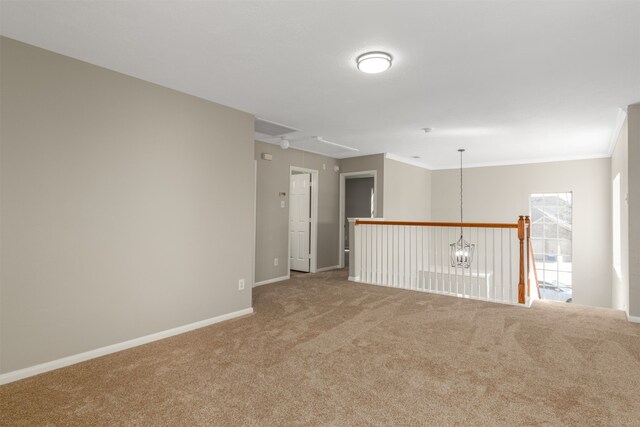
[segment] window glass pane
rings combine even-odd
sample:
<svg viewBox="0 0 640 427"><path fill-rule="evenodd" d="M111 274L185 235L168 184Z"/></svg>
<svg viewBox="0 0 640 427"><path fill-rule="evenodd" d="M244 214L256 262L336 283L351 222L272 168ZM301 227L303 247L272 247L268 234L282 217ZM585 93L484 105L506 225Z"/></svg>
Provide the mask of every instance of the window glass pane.
<svg viewBox="0 0 640 427"><path fill-rule="evenodd" d="M549 206L545 206L544 210L546 215L545 221L546 220L557 223L558 221L558 215L559 207L556 205L553 205Z"/></svg>
<svg viewBox="0 0 640 427"><path fill-rule="evenodd" d="M544 226L544 237L547 238L557 238L558 236L558 227L557 223L545 223Z"/></svg>
<svg viewBox="0 0 640 427"><path fill-rule="evenodd" d="M572 266L571 257L569 256L559 256L558 259L558 271L569 272L573 271L572 270Z"/></svg>
<svg viewBox="0 0 640 427"><path fill-rule="evenodd" d="M531 220L534 224L535 223L541 220L542 220L543 216L541 209L537 207L533 207L533 204L532 206L531 216Z"/></svg>
<svg viewBox="0 0 640 427"><path fill-rule="evenodd" d="M570 192L568 193L563 193L564 197L566 201L569 205L572 205L572 193Z"/></svg>
<svg viewBox="0 0 640 427"><path fill-rule="evenodd" d="M558 209L558 219L560 223L567 224L571 224L572 212L571 206L565 206L567 205L563 206L559 206Z"/></svg>
<svg viewBox="0 0 640 427"><path fill-rule="evenodd" d="M533 239L532 237L532 243L533 251L535 255L542 254L544 254L544 241L540 239Z"/></svg>
<svg viewBox="0 0 640 427"><path fill-rule="evenodd" d="M613 195L612 193L613 213L613 265L618 278L622 278L622 257L621 224L622 219L621 214L621 189L620 174L618 173L613 181Z"/></svg>
<svg viewBox="0 0 640 427"><path fill-rule="evenodd" d="M553 288L558 287L558 275L557 271L545 270L545 281L544 285L548 288Z"/></svg>
<svg viewBox="0 0 640 427"><path fill-rule="evenodd" d="M563 288L571 288L572 286L572 276L571 272L559 272L558 275L558 282L560 287Z"/></svg>
<svg viewBox="0 0 640 427"><path fill-rule="evenodd" d="M543 224L541 223L537 223L539 224L532 224L531 229L531 235L534 236L543 236Z"/></svg>
<svg viewBox="0 0 640 427"><path fill-rule="evenodd" d="M531 230L532 244L542 298L566 302L571 302L572 296L571 278L572 270L572 193L537 193L531 195L530 200L532 223Z"/></svg>
<svg viewBox="0 0 640 427"><path fill-rule="evenodd" d="M571 240L571 229L565 225L560 225L558 229L558 236L560 239Z"/></svg>

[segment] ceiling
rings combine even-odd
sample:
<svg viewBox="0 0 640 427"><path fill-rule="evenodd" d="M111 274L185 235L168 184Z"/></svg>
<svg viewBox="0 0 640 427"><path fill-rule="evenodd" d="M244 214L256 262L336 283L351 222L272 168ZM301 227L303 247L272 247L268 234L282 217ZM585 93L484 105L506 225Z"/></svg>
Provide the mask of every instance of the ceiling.
<svg viewBox="0 0 640 427"><path fill-rule="evenodd" d="M1 1L0 32L6 36L251 113L301 131L289 135L291 145L341 158L385 152L400 158L422 157L416 161L430 168L457 167L459 147L466 147L465 162L469 165L502 164L608 156L620 107L640 101L640 2L595 1L549 2L403 2L269 1L207 2L173 1L116 2ZM357 71L354 58L369 50L383 50L393 54L394 64L386 73L370 75ZM338 151L335 146L312 140L313 135L360 151ZM433 127L432 133L424 134L423 127Z"/></svg>

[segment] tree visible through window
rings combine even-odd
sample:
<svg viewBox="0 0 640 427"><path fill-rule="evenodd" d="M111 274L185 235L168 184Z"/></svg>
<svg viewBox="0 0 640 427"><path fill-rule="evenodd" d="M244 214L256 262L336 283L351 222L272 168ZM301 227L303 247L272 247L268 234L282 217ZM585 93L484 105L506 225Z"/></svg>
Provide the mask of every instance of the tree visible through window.
<svg viewBox="0 0 640 427"><path fill-rule="evenodd" d="M572 298L572 192L567 193L539 193L530 195L531 221L531 236L535 261L542 299L571 302Z"/></svg>

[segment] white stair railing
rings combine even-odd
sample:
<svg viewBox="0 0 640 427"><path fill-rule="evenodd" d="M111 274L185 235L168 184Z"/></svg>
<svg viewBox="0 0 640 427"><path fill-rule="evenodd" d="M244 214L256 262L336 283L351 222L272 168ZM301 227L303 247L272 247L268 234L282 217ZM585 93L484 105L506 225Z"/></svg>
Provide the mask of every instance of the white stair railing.
<svg viewBox="0 0 640 427"><path fill-rule="evenodd" d="M529 245L524 243L528 224L522 216L516 224L406 222L400 221L354 220L350 258L350 280L363 283L510 304L528 304L527 291L529 268L527 264ZM463 240L473 245L473 258L469 266L460 266L456 259L452 259L451 244L457 242L462 235Z"/></svg>

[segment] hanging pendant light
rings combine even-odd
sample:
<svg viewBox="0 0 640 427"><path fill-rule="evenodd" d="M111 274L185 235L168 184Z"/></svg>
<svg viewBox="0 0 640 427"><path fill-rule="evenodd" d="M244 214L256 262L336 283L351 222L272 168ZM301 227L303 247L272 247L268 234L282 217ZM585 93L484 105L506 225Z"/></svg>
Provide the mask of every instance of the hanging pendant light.
<svg viewBox="0 0 640 427"><path fill-rule="evenodd" d="M464 227L461 226L460 235L459 239L455 242L450 244L450 258L451 266L454 267L469 268L472 262L475 248L475 244L471 244L464 240L464 234L463 236ZM463 224L463 178L462 159L462 155L465 149L459 149L460 155L460 223Z"/></svg>

